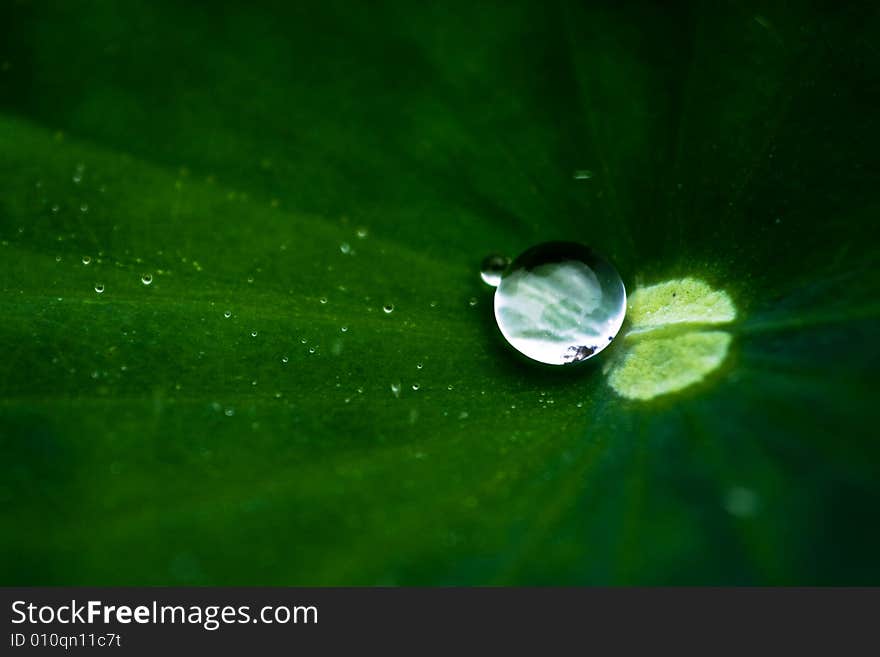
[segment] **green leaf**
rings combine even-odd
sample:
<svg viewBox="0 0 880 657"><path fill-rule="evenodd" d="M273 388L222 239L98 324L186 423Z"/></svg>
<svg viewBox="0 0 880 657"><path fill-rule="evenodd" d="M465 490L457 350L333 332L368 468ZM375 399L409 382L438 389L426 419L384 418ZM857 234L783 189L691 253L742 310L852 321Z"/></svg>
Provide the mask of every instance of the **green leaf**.
<svg viewBox="0 0 880 657"><path fill-rule="evenodd" d="M2 584L863 584L880 582L880 446L876 439L880 264L875 225L880 205L878 15L870 9L740 4L497 3L217 3L203 7L164 1L60 3L20 0L0 8L0 501ZM723 321L661 299L635 308L616 343L580 368L546 368L522 361L502 342L477 268L487 252L510 254L554 238L586 242L616 263L634 300L685 279L725 296L733 311ZM647 331L641 307L664 317ZM630 396L618 380L653 389Z"/></svg>

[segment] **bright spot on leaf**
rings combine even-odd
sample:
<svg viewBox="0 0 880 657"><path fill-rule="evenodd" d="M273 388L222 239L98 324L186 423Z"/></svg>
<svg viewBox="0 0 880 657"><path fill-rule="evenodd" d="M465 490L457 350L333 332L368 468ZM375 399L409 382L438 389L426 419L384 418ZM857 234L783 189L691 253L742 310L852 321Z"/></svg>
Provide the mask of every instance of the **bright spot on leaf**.
<svg viewBox="0 0 880 657"><path fill-rule="evenodd" d="M637 289L630 298L629 311L630 328L624 337L623 351L606 368L609 383L619 395L632 399L645 400L682 390L702 380L721 365L726 357L732 338L728 332L716 330L706 330L711 326L732 321L737 314L731 298L724 291L714 289L704 282L696 279L683 278Z"/></svg>

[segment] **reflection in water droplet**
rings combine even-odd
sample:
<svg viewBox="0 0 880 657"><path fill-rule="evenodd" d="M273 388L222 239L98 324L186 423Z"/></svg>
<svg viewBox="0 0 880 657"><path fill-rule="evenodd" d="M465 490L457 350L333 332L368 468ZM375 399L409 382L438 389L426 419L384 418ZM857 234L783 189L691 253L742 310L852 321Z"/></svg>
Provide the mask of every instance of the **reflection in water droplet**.
<svg viewBox="0 0 880 657"><path fill-rule="evenodd" d="M148 286L152 283L153 279L152 274L148 273L147 273L143 275L141 279L143 284Z"/></svg>
<svg viewBox="0 0 880 657"><path fill-rule="evenodd" d="M495 293L495 317L502 334L511 345L526 356L542 363L560 365L586 360L603 350L620 329L626 312L626 294L622 279L610 263L591 249L580 244L565 242L550 242L533 247L517 257L504 275Z"/></svg>
<svg viewBox="0 0 880 657"><path fill-rule="evenodd" d="M509 257L493 254L484 258L481 264L480 273L483 282L493 287L497 287L500 282L504 271L510 263Z"/></svg>
<svg viewBox="0 0 880 657"><path fill-rule="evenodd" d="M383 306L383 311L387 314L389 314L393 312L394 308L393 304L387 304Z"/></svg>
<svg viewBox="0 0 880 657"><path fill-rule="evenodd" d="M104 292L105 288L103 284L99 283L100 284L96 284L94 288L95 290L98 294L102 294Z"/></svg>

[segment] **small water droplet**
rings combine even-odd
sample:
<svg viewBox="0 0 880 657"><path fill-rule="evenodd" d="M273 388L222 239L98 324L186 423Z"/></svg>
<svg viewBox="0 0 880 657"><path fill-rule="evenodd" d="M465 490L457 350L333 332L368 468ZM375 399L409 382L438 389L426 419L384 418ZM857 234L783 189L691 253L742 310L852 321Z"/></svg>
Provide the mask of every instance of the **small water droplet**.
<svg viewBox="0 0 880 657"><path fill-rule="evenodd" d="M467 419L469 416L468 412L466 411L461 411L459 414L458 418L461 420Z"/></svg>
<svg viewBox="0 0 880 657"><path fill-rule="evenodd" d="M251 332L251 337L256 337L258 336L258 332L255 330Z"/></svg>
<svg viewBox="0 0 880 657"><path fill-rule="evenodd" d="M368 229L364 227L359 227L356 232L357 237L360 239L365 239L368 235Z"/></svg>
<svg viewBox="0 0 880 657"><path fill-rule="evenodd" d="M585 180L593 178L593 172L588 169L580 169L574 171L573 176L574 180Z"/></svg>
<svg viewBox="0 0 880 657"><path fill-rule="evenodd" d="M153 280L153 276L149 273L145 273L141 278L142 283L147 286L151 284Z"/></svg>
<svg viewBox="0 0 880 657"><path fill-rule="evenodd" d="M301 341L302 344L307 344L308 341L307 338L302 338Z"/></svg>
<svg viewBox="0 0 880 657"><path fill-rule="evenodd" d="M501 280L502 275L510 262L509 258L505 256L492 254L485 257L482 262L480 268L480 276L484 283L493 287L497 287Z"/></svg>
<svg viewBox="0 0 880 657"><path fill-rule="evenodd" d="M419 369L423 369L424 366L423 363L420 362L416 364L416 368Z"/></svg>
<svg viewBox="0 0 880 657"><path fill-rule="evenodd" d="M393 312L394 308L393 304L387 304L383 306L383 309L384 313L389 314Z"/></svg>
<svg viewBox="0 0 880 657"><path fill-rule="evenodd" d="M452 391L454 388L455 387L451 384L450 383L447 387L447 390Z"/></svg>
<svg viewBox="0 0 880 657"><path fill-rule="evenodd" d="M101 294L104 292L105 288L103 284L100 283L95 285L94 290L95 288L96 293Z"/></svg>
<svg viewBox="0 0 880 657"><path fill-rule="evenodd" d="M401 385L399 381L395 381L390 384L390 388L393 395L397 398L400 396L401 389Z"/></svg>
<svg viewBox="0 0 880 657"><path fill-rule="evenodd" d="M417 391L420 389L420 385L419 383L415 383L411 385L413 391Z"/></svg>
<svg viewBox="0 0 880 657"><path fill-rule="evenodd" d="M225 409L224 414L228 417L232 417L235 413L234 409L232 408L229 408Z"/></svg>
<svg viewBox="0 0 880 657"><path fill-rule="evenodd" d="M253 284L254 280L255 279L251 276L250 276L246 279L248 284Z"/></svg>
<svg viewBox="0 0 880 657"><path fill-rule="evenodd" d="M91 262L91 257L89 256L84 256L83 255L82 260L83 265L89 265Z"/></svg>
<svg viewBox="0 0 880 657"><path fill-rule="evenodd" d="M314 354L316 352L316 348L314 347L309 347L308 351L310 354Z"/></svg>
<svg viewBox="0 0 880 657"><path fill-rule="evenodd" d="M232 316L232 312L228 310L223 313L224 317L228 319L229 318Z"/></svg>
<svg viewBox="0 0 880 657"><path fill-rule="evenodd" d="M286 355L281 358L282 363L287 364L289 361L288 355L287 357Z"/></svg>
<svg viewBox="0 0 880 657"><path fill-rule="evenodd" d="M348 255L351 251L351 247L349 243L345 242L344 242L340 244L339 248L342 254Z"/></svg>
<svg viewBox="0 0 880 657"><path fill-rule="evenodd" d="M60 210L60 206L56 204L51 207L51 211L53 214L57 214L59 211Z"/></svg>
<svg viewBox="0 0 880 657"><path fill-rule="evenodd" d="M55 259L56 262L61 262L62 260L62 258L59 254Z"/></svg>
<svg viewBox="0 0 880 657"><path fill-rule="evenodd" d="M340 331L344 333L348 331L348 327L346 326L342 326L340 329Z"/></svg>
<svg viewBox="0 0 880 657"><path fill-rule="evenodd" d="M89 208L88 204L84 203L80 205L80 209L81 213L85 213L88 212L88 208Z"/></svg>
<svg viewBox="0 0 880 657"><path fill-rule="evenodd" d="M474 307L478 304L478 300L474 297L473 297L469 299L468 304L470 307Z"/></svg>
<svg viewBox="0 0 880 657"><path fill-rule="evenodd" d="M328 299L325 297L321 297L318 301L322 304L326 304L328 303Z"/></svg>

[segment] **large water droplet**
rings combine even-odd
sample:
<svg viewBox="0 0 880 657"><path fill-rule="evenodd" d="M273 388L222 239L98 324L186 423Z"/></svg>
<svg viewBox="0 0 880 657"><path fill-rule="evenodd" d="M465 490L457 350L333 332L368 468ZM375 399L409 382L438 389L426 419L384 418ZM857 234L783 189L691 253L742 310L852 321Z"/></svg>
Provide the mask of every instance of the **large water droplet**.
<svg viewBox="0 0 880 657"><path fill-rule="evenodd" d="M568 242L549 242L531 248L516 258L504 275L496 290L494 305L496 321L506 340L516 349L530 358L543 363L559 365L586 360L603 350L618 332L623 322L626 310L626 294L622 278L607 260L586 246Z"/></svg>
<svg viewBox="0 0 880 657"><path fill-rule="evenodd" d="M481 269L480 274L483 282L493 287L497 287L501 281L502 275L504 271L510 263L509 257L493 254L484 258L481 264Z"/></svg>
<svg viewBox="0 0 880 657"><path fill-rule="evenodd" d="M393 304L387 304L383 306L383 309L384 313L389 314L393 312L394 308Z"/></svg>

